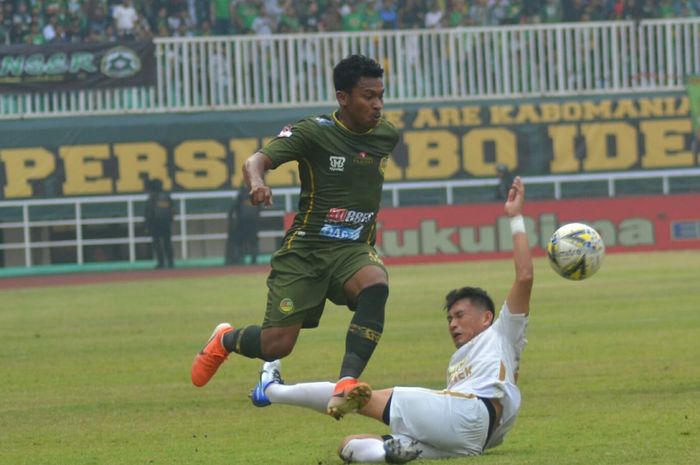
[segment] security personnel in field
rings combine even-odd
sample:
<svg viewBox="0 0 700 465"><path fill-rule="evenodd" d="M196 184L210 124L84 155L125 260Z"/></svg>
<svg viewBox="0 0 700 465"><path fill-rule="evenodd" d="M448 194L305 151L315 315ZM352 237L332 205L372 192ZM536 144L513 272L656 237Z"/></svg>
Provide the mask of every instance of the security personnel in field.
<svg viewBox="0 0 700 465"><path fill-rule="evenodd" d="M174 266L173 255L173 250L171 236L171 228L174 217L174 207L172 199L168 192L163 192L162 181L158 179L148 181L148 198L145 207L145 222L147 231L151 236L154 253L157 259L157 268L163 268L166 266L171 269Z"/></svg>

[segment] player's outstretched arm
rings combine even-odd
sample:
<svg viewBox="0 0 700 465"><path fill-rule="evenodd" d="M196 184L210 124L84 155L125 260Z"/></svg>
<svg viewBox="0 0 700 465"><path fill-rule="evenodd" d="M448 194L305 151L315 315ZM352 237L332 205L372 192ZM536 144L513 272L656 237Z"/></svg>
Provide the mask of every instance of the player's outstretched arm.
<svg viewBox="0 0 700 465"><path fill-rule="evenodd" d="M265 184L264 177L266 171L272 168L272 161L268 156L261 152L257 152L252 155L244 162L243 169L244 179L246 184L250 190L250 200L253 205L263 204L265 206L272 206L272 193L270 188Z"/></svg>
<svg viewBox="0 0 700 465"><path fill-rule="evenodd" d="M504 208L506 214L510 217L513 245L513 256L515 268L515 280L508 294L506 301L511 313L516 314L528 314L534 272L528 239L522 215L525 196L525 188L520 177L516 177L511 186Z"/></svg>

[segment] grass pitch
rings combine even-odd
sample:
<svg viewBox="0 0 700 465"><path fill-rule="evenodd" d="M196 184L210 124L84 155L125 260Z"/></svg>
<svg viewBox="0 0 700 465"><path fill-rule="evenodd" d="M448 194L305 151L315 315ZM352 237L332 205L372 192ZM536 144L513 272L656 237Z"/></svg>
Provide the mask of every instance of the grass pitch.
<svg viewBox="0 0 700 465"><path fill-rule="evenodd" d="M253 408L246 396L256 381L259 362L232 356L208 386L198 390L189 383L191 359L217 323L227 320L235 324L260 323L264 309L266 275L251 275L0 291L0 465L176 464L327 465L341 463L335 451L345 434L388 432L382 424L354 415L339 422L311 411L285 406ZM608 255L600 273L585 282L568 282L551 271L544 259L537 259L528 346L523 356L520 379L524 402L518 422L503 446L480 457L421 462L426 464L641 465L700 464L700 252L669 253ZM512 262L506 261L391 267L391 288L385 334L363 378L377 388L398 384L443 388L447 361L453 350L440 307L443 294L450 288L468 284L484 286L501 303L513 277ZM283 375L288 383L336 378L350 312L329 304L319 329L303 331L294 354L283 361Z"/></svg>

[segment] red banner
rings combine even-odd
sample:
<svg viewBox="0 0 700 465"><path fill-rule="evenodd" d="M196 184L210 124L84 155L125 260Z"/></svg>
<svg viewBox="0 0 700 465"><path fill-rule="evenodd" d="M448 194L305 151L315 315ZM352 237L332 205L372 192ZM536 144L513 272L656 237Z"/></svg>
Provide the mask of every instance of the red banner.
<svg viewBox="0 0 700 465"><path fill-rule="evenodd" d="M669 250L676 249L700 249L700 194L693 195L651 196L607 199L544 201L530 201L526 203L524 215L531 244L535 255L544 255L547 241L557 227L568 222L584 222L596 228L603 238L608 252ZM500 203L451 206L384 209L380 213L378 246L380 254L387 263L409 263L472 260L509 257L512 246L509 222Z"/></svg>

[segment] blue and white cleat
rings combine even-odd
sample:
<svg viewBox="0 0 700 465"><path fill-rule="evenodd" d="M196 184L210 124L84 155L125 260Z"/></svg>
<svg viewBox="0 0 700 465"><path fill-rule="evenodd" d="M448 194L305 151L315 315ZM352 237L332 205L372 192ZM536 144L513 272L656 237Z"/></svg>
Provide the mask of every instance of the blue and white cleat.
<svg viewBox="0 0 700 465"><path fill-rule="evenodd" d="M249 396L254 406L259 407L265 407L271 404L271 402L265 393L265 391L269 385L275 383L280 384L284 384L280 374L281 364L281 360L276 360L264 363L260 372L260 380L252 390Z"/></svg>

